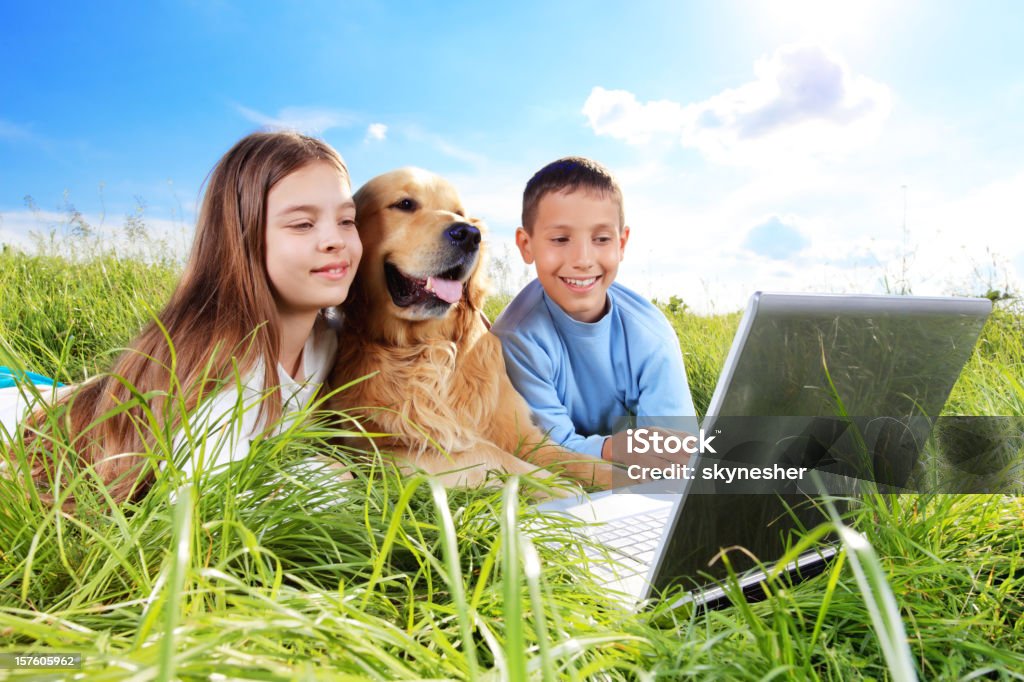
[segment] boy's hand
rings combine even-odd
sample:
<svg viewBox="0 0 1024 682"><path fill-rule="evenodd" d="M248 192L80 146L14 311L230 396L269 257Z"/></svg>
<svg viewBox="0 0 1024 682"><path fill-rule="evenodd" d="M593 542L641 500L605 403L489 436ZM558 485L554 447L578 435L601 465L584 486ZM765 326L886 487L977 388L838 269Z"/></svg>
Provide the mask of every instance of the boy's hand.
<svg viewBox="0 0 1024 682"><path fill-rule="evenodd" d="M665 480L663 476L651 476L650 471L656 469L662 472L673 471L676 475L670 478L682 478L682 470L676 467L686 467L689 463L692 454L682 451L677 452L643 453L627 452L627 437L625 432L620 432L606 438L602 446L601 458L617 465L614 476L616 485L634 485L655 480ZM680 440L693 434L661 428L648 428L649 434L659 433L665 438L672 436ZM631 468L635 464L639 468Z"/></svg>

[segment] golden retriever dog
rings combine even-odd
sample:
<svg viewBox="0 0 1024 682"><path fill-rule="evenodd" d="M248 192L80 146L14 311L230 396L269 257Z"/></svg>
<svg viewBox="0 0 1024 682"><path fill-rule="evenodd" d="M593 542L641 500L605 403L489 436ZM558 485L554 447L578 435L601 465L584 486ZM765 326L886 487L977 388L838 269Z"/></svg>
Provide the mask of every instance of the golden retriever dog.
<svg viewBox="0 0 1024 682"><path fill-rule="evenodd" d="M344 306L345 317L331 383L334 388L373 374L337 393L332 408L360 412L364 429L389 435L373 439L379 451L393 453L402 469L438 474L447 486L476 486L486 481L490 471L550 475L538 467L560 471L584 483L607 487L611 484L611 465L546 443L545 434L532 423L529 407L507 379L499 340L489 332L481 307L486 294L482 222L468 216L456 191L445 179L421 169L405 168L370 179L355 195L359 231L364 251L356 278Z"/></svg>

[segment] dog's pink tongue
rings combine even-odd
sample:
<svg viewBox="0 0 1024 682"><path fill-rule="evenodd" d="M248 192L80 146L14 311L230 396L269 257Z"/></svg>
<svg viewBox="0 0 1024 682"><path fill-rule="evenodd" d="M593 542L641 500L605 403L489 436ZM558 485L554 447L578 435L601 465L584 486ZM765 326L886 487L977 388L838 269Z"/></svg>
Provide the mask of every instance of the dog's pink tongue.
<svg viewBox="0 0 1024 682"><path fill-rule="evenodd" d="M457 302L461 298L462 292L462 283L457 281L428 277L426 285L426 289L430 291L446 302L453 303Z"/></svg>

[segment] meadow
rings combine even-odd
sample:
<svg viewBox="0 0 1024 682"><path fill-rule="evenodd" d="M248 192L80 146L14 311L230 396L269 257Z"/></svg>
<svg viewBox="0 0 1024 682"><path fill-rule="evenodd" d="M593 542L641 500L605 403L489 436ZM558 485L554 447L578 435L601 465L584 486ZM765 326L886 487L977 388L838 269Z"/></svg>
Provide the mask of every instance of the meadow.
<svg viewBox="0 0 1024 682"><path fill-rule="evenodd" d="M307 421L253 445L250 457L227 470L184 477L180 460L167 463L144 499L113 506L86 467L72 467L60 496L75 495L74 510L45 503L23 474L24 446L13 443L6 476L0 476L0 678L131 680L170 679L531 679L884 680L1024 679L1024 498L1013 495L868 496L841 519L807 531L797 548L833 531L842 541L842 552L826 573L793 587L775 579L768 600L707 613L668 608L670 599L635 613L622 608L589 574L583 541L570 521L539 517L529 502L542 485L526 477L487 489L446 491L423 477L401 479L383 464L352 466L354 480L342 481L331 471L306 464L308 455L332 451L345 462L346 451L333 444L359 428L355 421L331 421L311 407ZM100 372L168 295L177 275L175 263L95 252L85 256L29 255L6 248L0 252L0 365L22 366L72 384ZM992 316L946 407L948 414L1024 416L1024 314L1009 301ZM697 316L676 298L661 305L679 334L697 410L706 409L739 315ZM3 653L82 653L81 670L18 670ZM171 449L166 434L156 434L151 453L154 462ZM492 316L504 303L495 298L487 312Z"/></svg>

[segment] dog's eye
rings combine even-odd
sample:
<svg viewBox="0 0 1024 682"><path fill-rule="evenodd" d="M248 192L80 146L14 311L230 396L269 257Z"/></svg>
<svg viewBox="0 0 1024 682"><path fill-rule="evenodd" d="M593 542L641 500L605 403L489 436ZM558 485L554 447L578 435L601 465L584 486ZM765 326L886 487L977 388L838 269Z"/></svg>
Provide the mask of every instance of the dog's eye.
<svg viewBox="0 0 1024 682"><path fill-rule="evenodd" d="M404 198L389 206L392 208L405 212L413 212L417 210L418 206L417 202L410 198Z"/></svg>

